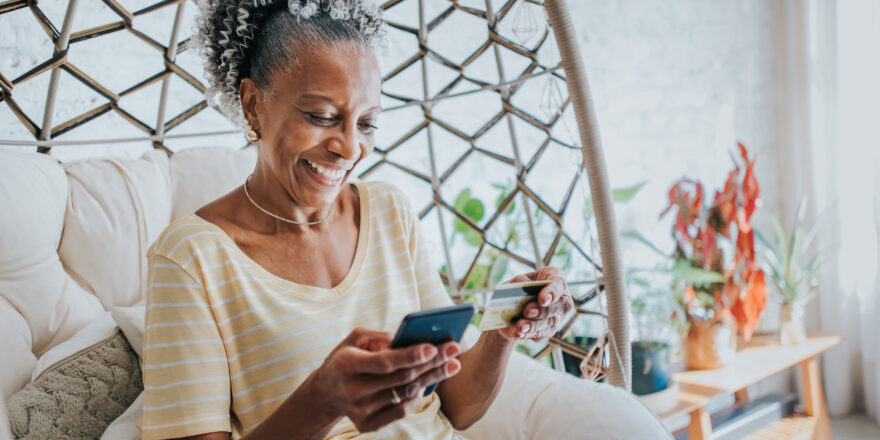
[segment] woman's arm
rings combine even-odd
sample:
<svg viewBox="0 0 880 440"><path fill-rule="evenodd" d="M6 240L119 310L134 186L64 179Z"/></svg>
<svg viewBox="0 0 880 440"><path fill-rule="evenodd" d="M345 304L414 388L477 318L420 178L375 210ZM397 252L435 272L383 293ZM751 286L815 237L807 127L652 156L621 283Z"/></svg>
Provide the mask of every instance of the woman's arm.
<svg viewBox="0 0 880 440"><path fill-rule="evenodd" d="M501 387L509 357L515 342L502 337L497 331L487 331L482 333L476 345L459 357L462 367L458 375L441 383L437 388L442 404L441 409L456 429L463 430L468 428L485 414Z"/></svg>
<svg viewBox="0 0 880 440"><path fill-rule="evenodd" d="M511 326L506 328L483 332L475 346L459 357L462 367L458 375L441 383L437 391L441 398L443 411L454 427L459 430L465 430L482 417L489 408L502 384L510 354L517 340L527 339L540 340L552 336L564 317L575 307L567 290L562 271L555 267L547 267L539 271L517 276L507 282L520 282L534 280L554 280L551 284L543 288L539 294L537 302L530 303L523 310L524 317Z"/></svg>

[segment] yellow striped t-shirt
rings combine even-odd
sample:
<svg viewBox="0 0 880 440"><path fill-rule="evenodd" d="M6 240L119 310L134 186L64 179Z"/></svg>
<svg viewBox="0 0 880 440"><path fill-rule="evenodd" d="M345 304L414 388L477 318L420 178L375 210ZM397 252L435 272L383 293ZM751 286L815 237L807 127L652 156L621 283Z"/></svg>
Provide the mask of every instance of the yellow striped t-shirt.
<svg viewBox="0 0 880 440"><path fill-rule="evenodd" d="M215 431L229 431L235 439L248 433L269 416L324 360L334 347L356 327L393 332L407 313L452 304L431 262L425 240L420 237L419 223L403 193L392 186L377 182L355 182L361 203L360 228L354 263L339 285L331 289L299 284L273 275L246 255L223 230L193 214L171 223L150 249L143 375L145 390L142 430L144 439L179 437ZM459 438L441 411L437 393L424 397L406 417L373 433L360 434L348 418L335 425L328 439L395 439L402 438L448 439Z"/></svg>

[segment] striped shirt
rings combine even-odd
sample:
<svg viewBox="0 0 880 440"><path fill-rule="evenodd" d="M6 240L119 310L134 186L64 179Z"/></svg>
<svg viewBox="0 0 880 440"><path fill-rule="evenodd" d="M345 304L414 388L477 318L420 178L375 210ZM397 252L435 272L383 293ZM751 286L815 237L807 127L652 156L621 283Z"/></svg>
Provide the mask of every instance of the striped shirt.
<svg viewBox="0 0 880 440"><path fill-rule="evenodd" d="M270 273L247 256L221 228L193 214L171 223L150 249L143 374L146 391L142 427L144 439L172 438L217 431L231 432L234 439L247 434L274 412L323 360L356 327L393 332L407 313L452 304L430 259L426 243L420 236L419 223L403 193L392 186L377 182L355 182L360 200L360 228L353 266L338 286L329 289L295 283ZM460 438L440 410L440 400L436 393L422 399L406 417L373 433L360 434L347 417L333 427L327 439Z"/></svg>

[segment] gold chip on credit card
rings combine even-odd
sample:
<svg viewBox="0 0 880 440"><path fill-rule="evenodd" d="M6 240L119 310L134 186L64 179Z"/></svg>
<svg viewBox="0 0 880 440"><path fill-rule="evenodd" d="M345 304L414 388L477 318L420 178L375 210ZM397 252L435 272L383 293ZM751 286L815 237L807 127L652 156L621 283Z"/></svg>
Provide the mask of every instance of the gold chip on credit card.
<svg viewBox="0 0 880 440"><path fill-rule="evenodd" d="M536 301L539 293L546 285L550 284L551 280L541 280L518 283L498 285L485 309L479 327L479 331L497 329L512 325L521 315L524 308L529 302Z"/></svg>

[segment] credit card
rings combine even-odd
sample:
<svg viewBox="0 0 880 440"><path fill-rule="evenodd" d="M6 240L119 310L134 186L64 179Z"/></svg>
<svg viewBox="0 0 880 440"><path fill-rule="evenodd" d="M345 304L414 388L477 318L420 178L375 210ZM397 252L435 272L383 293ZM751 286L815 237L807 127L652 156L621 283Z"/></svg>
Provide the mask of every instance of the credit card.
<svg viewBox="0 0 880 440"><path fill-rule="evenodd" d="M550 284L551 280L544 280L498 285L484 311L479 327L479 331L503 328L511 325L521 317L524 308L529 303L537 300L537 296L544 286Z"/></svg>

